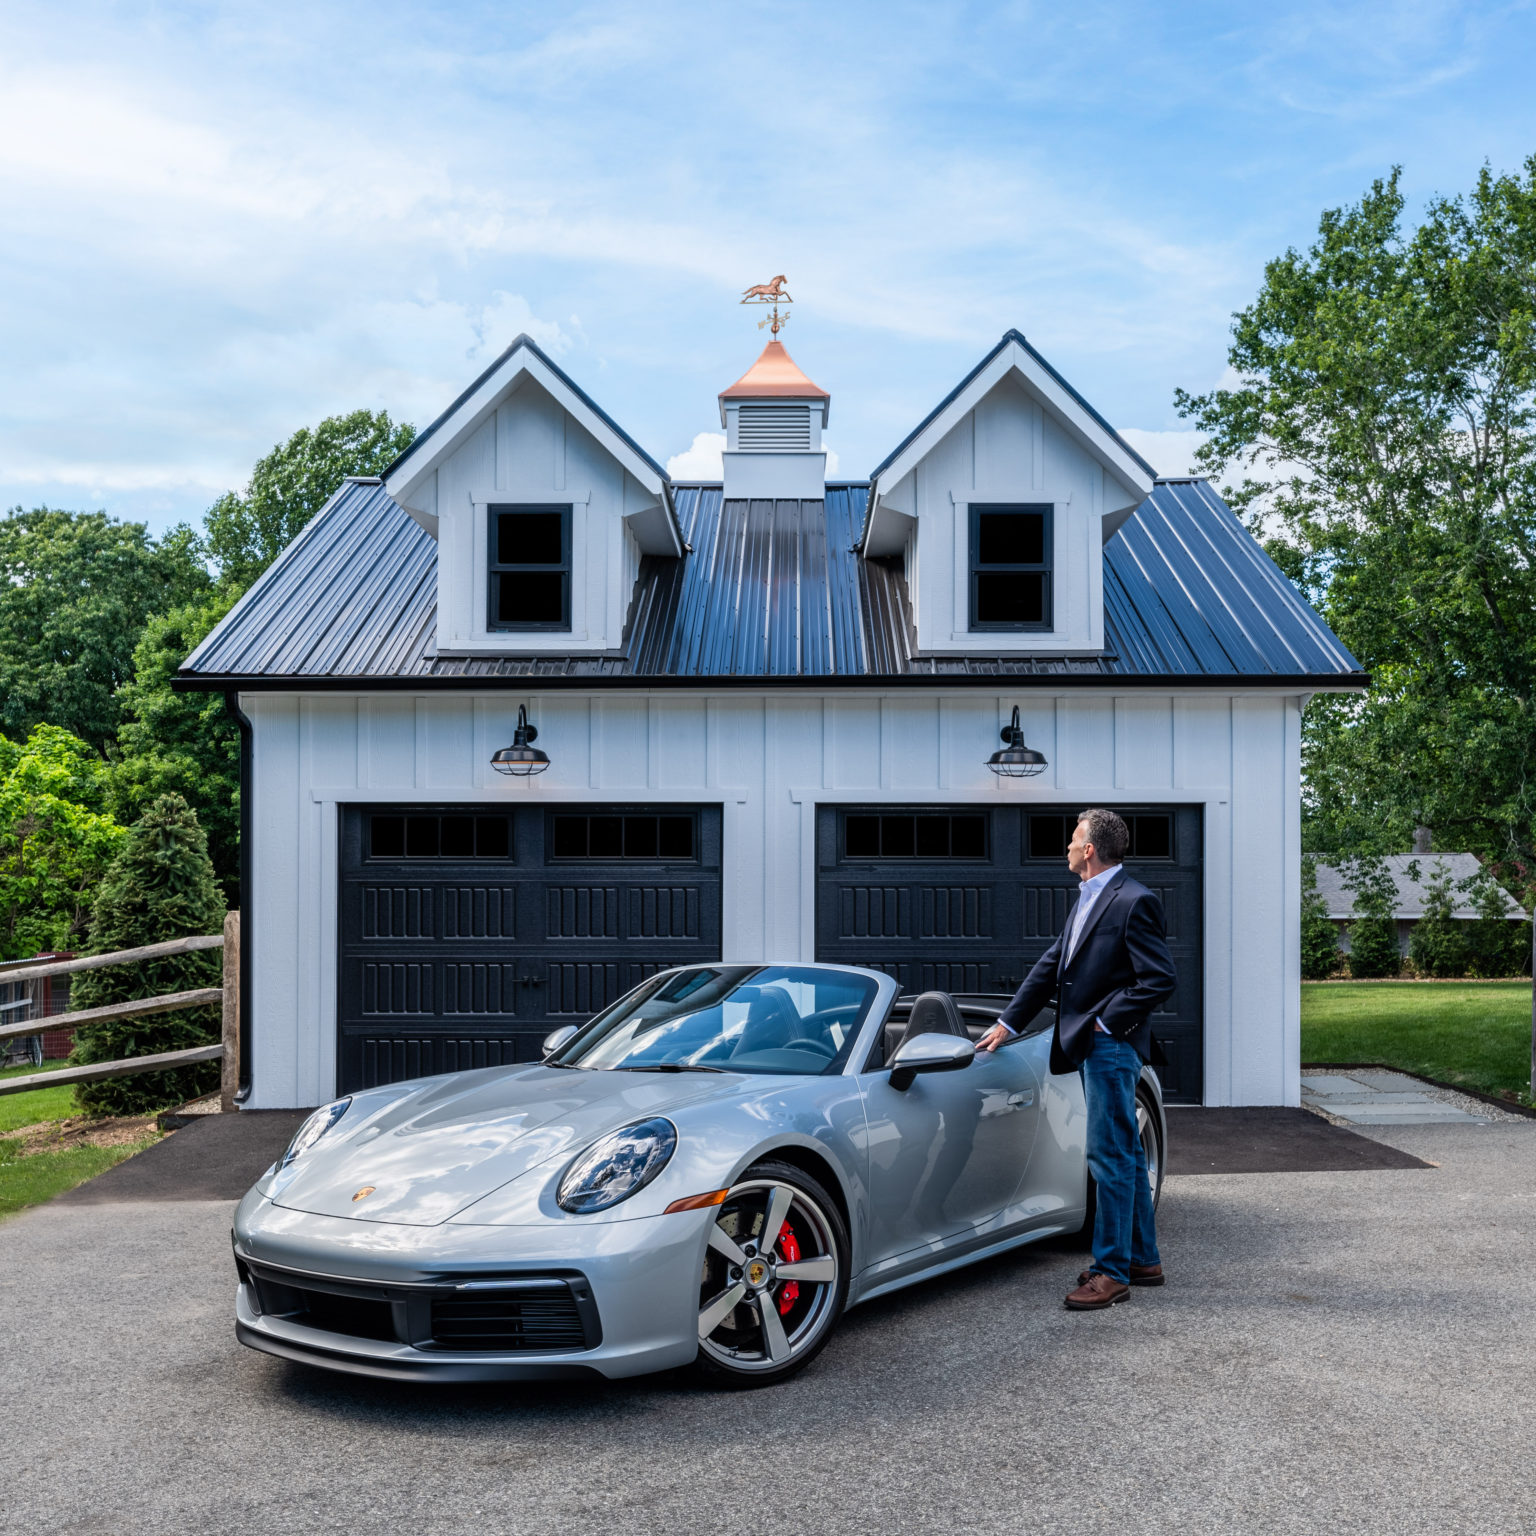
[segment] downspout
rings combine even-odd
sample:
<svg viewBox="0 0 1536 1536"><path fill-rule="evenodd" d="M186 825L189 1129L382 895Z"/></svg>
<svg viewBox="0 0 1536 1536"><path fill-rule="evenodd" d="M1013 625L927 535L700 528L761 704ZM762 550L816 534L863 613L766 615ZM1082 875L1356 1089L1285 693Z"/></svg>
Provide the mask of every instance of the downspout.
<svg viewBox="0 0 1536 1536"><path fill-rule="evenodd" d="M224 693L225 709L237 724L240 735L239 771L240 795L240 869L239 873L240 923L240 1045L239 1084L235 1099L242 1105L251 1094L251 1057L250 1042L252 1021L252 921L253 729L252 722L240 707L238 692L231 690Z"/></svg>

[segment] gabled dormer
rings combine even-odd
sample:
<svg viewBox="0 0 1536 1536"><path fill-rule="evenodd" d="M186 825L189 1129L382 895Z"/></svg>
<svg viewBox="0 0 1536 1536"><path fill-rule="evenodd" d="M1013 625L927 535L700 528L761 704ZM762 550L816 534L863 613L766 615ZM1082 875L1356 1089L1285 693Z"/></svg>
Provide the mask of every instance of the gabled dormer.
<svg viewBox="0 0 1536 1536"><path fill-rule="evenodd" d="M920 654L1099 653L1104 647L1102 546L1152 491L1156 473L1017 331L1011 331L873 473L861 551L868 557L899 559L904 567Z"/></svg>
<svg viewBox="0 0 1536 1536"><path fill-rule="evenodd" d="M439 654L510 654L618 651L641 554L679 556L684 552L666 473L527 336L521 336L414 443L385 474L385 489L437 542L437 647Z"/></svg>

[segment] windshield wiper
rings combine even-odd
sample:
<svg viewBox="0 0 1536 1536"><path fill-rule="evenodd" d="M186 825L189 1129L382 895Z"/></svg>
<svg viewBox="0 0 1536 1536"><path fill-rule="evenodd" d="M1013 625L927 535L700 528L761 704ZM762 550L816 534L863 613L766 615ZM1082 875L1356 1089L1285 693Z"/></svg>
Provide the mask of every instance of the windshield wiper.
<svg viewBox="0 0 1536 1536"><path fill-rule="evenodd" d="M701 1064L677 1062L633 1065L617 1067L613 1070L667 1073L698 1072L703 1073L723 1073L727 1069Z"/></svg>

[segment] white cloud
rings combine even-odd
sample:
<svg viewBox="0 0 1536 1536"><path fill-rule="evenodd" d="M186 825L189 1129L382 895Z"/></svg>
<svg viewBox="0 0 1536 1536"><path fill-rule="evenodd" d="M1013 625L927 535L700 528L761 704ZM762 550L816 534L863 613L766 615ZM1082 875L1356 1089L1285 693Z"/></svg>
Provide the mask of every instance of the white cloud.
<svg viewBox="0 0 1536 1536"><path fill-rule="evenodd" d="M1163 476L1177 477L1194 472L1205 473L1196 466L1195 453L1206 440L1206 434L1195 430L1171 430L1159 431L1131 428L1118 428L1120 435Z"/></svg>
<svg viewBox="0 0 1536 1536"><path fill-rule="evenodd" d="M666 467L669 477L676 481L719 481L723 474L722 454L727 442L727 434L720 432L703 432L696 434L689 449L668 458Z"/></svg>

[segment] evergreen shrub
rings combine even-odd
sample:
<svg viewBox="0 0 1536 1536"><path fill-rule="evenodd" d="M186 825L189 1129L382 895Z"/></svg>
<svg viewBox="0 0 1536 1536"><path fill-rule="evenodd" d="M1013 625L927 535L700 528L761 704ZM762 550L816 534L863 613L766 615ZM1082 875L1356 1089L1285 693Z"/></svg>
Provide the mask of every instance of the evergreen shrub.
<svg viewBox="0 0 1536 1536"><path fill-rule="evenodd" d="M1458 977L1466 975L1469 956L1465 922L1455 917L1455 885L1448 867L1443 860L1437 860L1431 870L1425 889L1424 914L1412 931L1409 956L1420 975L1439 978ZM1410 863L1409 872L1416 875L1415 866Z"/></svg>
<svg viewBox="0 0 1536 1536"><path fill-rule="evenodd" d="M1304 980L1324 980L1338 969L1341 959L1337 929L1328 916L1326 903L1317 889L1315 859L1307 854L1302 862L1301 939L1301 973Z"/></svg>
<svg viewBox="0 0 1536 1536"><path fill-rule="evenodd" d="M131 827L102 884L93 907L89 953L106 953L221 930L226 910L207 851L206 838L192 810L179 794L161 795ZM214 1004L179 1012L105 1021L79 1029L70 1062L79 1065L142 1056L216 1043L220 1036L221 1012ZM219 985L222 951L211 949L79 973L70 992L72 1010ZM213 1091L221 1080L218 1061L77 1086L76 1101L88 1114L150 1114Z"/></svg>
<svg viewBox="0 0 1536 1536"><path fill-rule="evenodd" d="M1397 976L1401 968L1395 914L1397 895L1395 883L1380 856L1362 855L1346 861L1343 867L1343 884L1354 894L1353 915L1349 928L1350 951L1348 958L1350 976L1358 980Z"/></svg>

